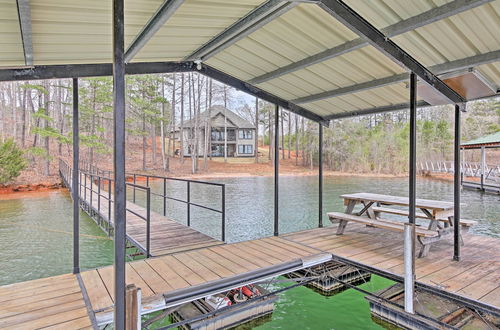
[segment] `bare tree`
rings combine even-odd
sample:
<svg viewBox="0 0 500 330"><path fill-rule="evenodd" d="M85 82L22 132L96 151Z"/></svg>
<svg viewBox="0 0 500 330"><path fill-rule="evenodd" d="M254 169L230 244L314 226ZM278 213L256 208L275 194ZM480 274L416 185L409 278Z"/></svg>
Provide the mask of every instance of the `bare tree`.
<svg viewBox="0 0 500 330"><path fill-rule="evenodd" d="M181 101L180 105L181 107L180 112L181 110L180 117L180 128L179 132L180 140L180 160L182 165L184 162L184 91L185 77L183 72L181 75Z"/></svg>
<svg viewBox="0 0 500 330"><path fill-rule="evenodd" d="M258 149L258 144L259 124L259 108L258 99L256 96L255 101L255 135L254 139L255 143L255 151L254 149L255 155L255 163L257 163L259 162Z"/></svg>

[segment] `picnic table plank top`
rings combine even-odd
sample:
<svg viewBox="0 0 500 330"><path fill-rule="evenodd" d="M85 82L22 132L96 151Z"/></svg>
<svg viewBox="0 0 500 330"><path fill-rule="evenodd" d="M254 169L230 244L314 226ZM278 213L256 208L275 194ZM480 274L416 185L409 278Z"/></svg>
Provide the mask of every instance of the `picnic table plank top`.
<svg viewBox="0 0 500 330"><path fill-rule="evenodd" d="M371 193L355 193L353 194L344 194L340 196L343 198L349 200L354 200L374 202L379 202L385 204L405 206L409 206L409 197L396 196L379 194ZM430 210L439 210L437 211L452 210L454 207L454 203L442 201L422 199L416 199L416 207L425 209Z"/></svg>

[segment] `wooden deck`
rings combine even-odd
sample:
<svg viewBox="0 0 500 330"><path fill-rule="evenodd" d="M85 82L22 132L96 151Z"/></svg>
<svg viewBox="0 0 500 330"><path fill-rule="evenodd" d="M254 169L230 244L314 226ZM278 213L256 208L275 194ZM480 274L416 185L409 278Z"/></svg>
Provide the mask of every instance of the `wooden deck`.
<svg viewBox="0 0 500 330"><path fill-rule="evenodd" d="M0 328L5 329L74 329L91 328L92 324L77 276L72 274L68 274L58 276L13 284L0 287Z"/></svg>
<svg viewBox="0 0 500 330"><path fill-rule="evenodd" d="M470 234L463 234L464 244L462 248L462 257L460 262L452 261L453 247L452 237L437 242L432 246L428 257L416 259L416 273L417 281L454 293L493 305L500 309L500 255L498 248L500 244L500 239ZM286 235L285 238L304 245L372 267L388 273L403 276L404 271L403 250L403 234L355 224L351 224L346 230L344 235L335 236L336 226L325 228L320 228Z"/></svg>
<svg viewBox="0 0 500 330"><path fill-rule="evenodd" d="M151 248L150 253L153 257L181 251L224 244L224 242L215 239L209 236L199 232L192 228L179 223L151 210L150 212L151 234ZM131 212L127 211L126 227L127 235L144 250L146 249L146 235L147 225L145 220ZM109 212L109 206L107 200L101 197L99 213L104 220L107 221ZM129 201L126 208L140 215L146 216L146 208L133 203ZM96 193L92 193L92 204L94 211L98 211L98 198ZM82 193L81 199L90 205L90 193L88 189L86 196ZM93 190L97 191L97 185L93 184ZM113 224L113 212L111 212L111 224ZM107 192L100 192L107 197ZM86 184L90 188L90 181Z"/></svg>
<svg viewBox="0 0 500 330"><path fill-rule="evenodd" d="M142 290L144 313L163 304L166 296L173 297L179 292L188 288L200 287L209 283L228 282L237 275L246 274L299 259L311 259L330 254L348 259L390 274L403 275L403 234L353 224L346 229L345 235L335 236L336 226L309 230L286 235L244 242L214 246L131 262L127 264L127 284L133 283ZM465 245L462 249L462 260L458 262L451 261L452 249L452 240L442 240L432 247L429 256L416 261L417 281L428 284L436 288L477 300L500 308L500 257L498 250L500 240L466 233L464 237ZM62 322L82 322L82 327L87 326L90 319L86 314L85 307L73 275L63 276L0 287L0 301L10 301L10 305L0 304L0 328L25 322L26 328L36 328L40 319L49 324L52 319L57 320L52 325L58 325ZM100 324L111 321L113 305L113 267L109 266L82 272L81 276L89 298L89 308ZM38 306L27 314L24 305L31 306L42 299L46 308ZM34 291L26 288L36 287L36 283L44 283L45 290ZM62 288L70 287L67 292L57 290L56 284ZM64 294L74 300L69 302L60 297ZM52 317L55 309L60 317ZM49 290L53 295L43 296ZM8 306L19 306L17 310ZM66 278L58 282L57 278Z"/></svg>

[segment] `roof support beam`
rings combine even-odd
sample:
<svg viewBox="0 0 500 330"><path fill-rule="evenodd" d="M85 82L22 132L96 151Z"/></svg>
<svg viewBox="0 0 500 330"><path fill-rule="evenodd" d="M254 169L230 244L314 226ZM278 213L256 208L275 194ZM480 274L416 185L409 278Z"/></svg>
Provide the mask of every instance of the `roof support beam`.
<svg viewBox="0 0 500 330"><path fill-rule="evenodd" d="M376 107L367 109L363 109L354 111L338 113L327 116L325 118L330 120L346 118L364 115L368 115L387 112L397 111L411 108L410 107L410 103L399 103L401 104L389 105L391 106ZM423 101L417 101L417 107L422 107L431 106L427 102Z"/></svg>
<svg viewBox="0 0 500 330"><path fill-rule="evenodd" d="M43 65L24 68L0 69L0 81L12 81L35 80L51 79L78 78L106 76L112 76L112 63L104 63L102 64L84 64L62 65ZM137 62L125 64L125 68L126 74L145 74L162 73L185 72L189 72L193 70L194 66L194 62Z"/></svg>
<svg viewBox="0 0 500 330"><path fill-rule="evenodd" d="M131 44L126 51L125 56L125 61L130 62L135 56L144 46L156 33L168 20L176 11L182 4L185 0L165 0L148 22L139 33L135 38Z"/></svg>
<svg viewBox="0 0 500 330"><path fill-rule="evenodd" d="M201 67L198 72L241 91L259 98L266 101L277 105L285 109L298 114L306 118L320 123L327 127L328 123L328 120L304 108L286 100L269 93L248 83L209 66L205 64L201 64Z"/></svg>
<svg viewBox="0 0 500 330"><path fill-rule="evenodd" d="M30 8L29 0L17 0L17 8L23 47L25 62L25 64L29 66L33 65L33 54L32 31L32 26Z"/></svg>
<svg viewBox="0 0 500 330"><path fill-rule="evenodd" d="M454 0L454 1L432 9L389 26L380 31L388 38L399 35L457 14L484 4L494 0ZM258 84L284 75L344 54L350 52L368 45L369 43L362 38L358 38L335 47L331 48L319 53L257 77L249 81L253 84Z"/></svg>
<svg viewBox="0 0 500 330"><path fill-rule="evenodd" d="M195 71L206 75L214 79L247 93L291 111L311 120L327 125L328 120L300 106L269 93L252 85L204 64L200 64L200 70L197 70L198 65L191 61L183 62L141 62L129 63L125 65L125 74L150 74L159 73L190 72ZM0 81L14 81L71 78L77 77L82 78L86 77L109 76L113 75L112 64L106 63L104 64L91 64L57 65L37 66L29 68L0 69Z"/></svg>
<svg viewBox="0 0 500 330"><path fill-rule="evenodd" d="M203 61L213 56L252 33L276 18L280 16L299 4L300 3L289 2L281 0L269 0L255 9L202 46L190 55L185 58L185 60L199 60Z"/></svg>
<svg viewBox="0 0 500 330"><path fill-rule="evenodd" d="M333 17L355 32L359 35L367 39L369 43L391 59L396 63L416 74L419 78L445 97L452 103L462 103L466 100L457 93L411 56L367 21L346 4L340 0L323 0L318 5Z"/></svg>
<svg viewBox="0 0 500 330"><path fill-rule="evenodd" d="M407 81L409 74L407 73L403 73L358 84L332 90L319 93L303 97L292 100L293 103L299 104L312 102L348 94L359 92L370 89ZM500 50L453 61L447 62L429 67L429 70L435 74L442 74L455 71L467 69L480 65L486 64L498 61L500 60Z"/></svg>

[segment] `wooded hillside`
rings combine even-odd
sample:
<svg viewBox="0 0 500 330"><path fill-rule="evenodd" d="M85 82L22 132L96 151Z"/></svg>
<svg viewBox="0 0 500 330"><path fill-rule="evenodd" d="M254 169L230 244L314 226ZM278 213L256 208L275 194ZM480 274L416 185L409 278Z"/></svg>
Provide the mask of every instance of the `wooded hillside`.
<svg viewBox="0 0 500 330"><path fill-rule="evenodd" d="M142 169L156 168L160 167L168 171L174 148L172 132L182 127L185 120L196 118L198 114L217 104L227 107L259 126L259 145L272 145L274 122L274 106L251 97L196 73L127 76L127 145L132 146L142 153ZM23 150L32 167L45 175L54 175L50 165L59 156L71 155L72 131L72 99L71 80L49 80L41 81L0 83L0 142L12 137ZM332 121L329 127L324 130L324 157L326 168L342 171L398 174L407 171L408 155L408 111L394 112ZM113 129L112 124L112 81L110 77L100 78L80 79L80 137L82 152L82 159L98 165L100 161L110 159ZM419 158L423 160L447 160L452 158L453 132L453 108L446 106L420 109L418 115L418 146ZM295 159L298 166L312 167L317 164L318 138L318 124L284 110L280 110L280 157ZM498 99L469 102L463 121L462 139L467 140L500 130L500 103ZM209 138L200 139L195 135L210 131L209 123L196 121L195 126L204 130L194 129L193 138L185 142L182 137L176 144L189 144L194 151L190 161L178 154L182 161L189 161L193 173L200 170L209 171L206 155L199 161L195 161L200 150L207 150ZM272 152L261 156L260 162L270 160Z"/></svg>

